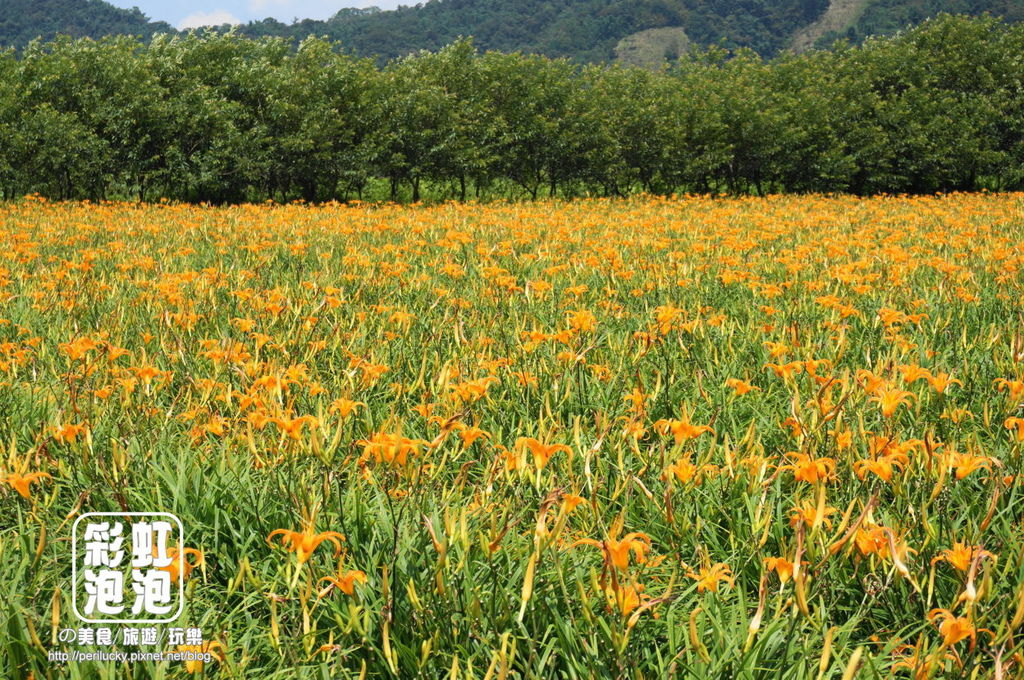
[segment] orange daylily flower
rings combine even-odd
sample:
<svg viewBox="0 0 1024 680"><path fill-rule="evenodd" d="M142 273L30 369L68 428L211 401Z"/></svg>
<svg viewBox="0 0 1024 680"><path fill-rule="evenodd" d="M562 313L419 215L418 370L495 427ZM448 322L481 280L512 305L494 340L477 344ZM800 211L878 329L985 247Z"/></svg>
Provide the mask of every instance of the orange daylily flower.
<svg viewBox="0 0 1024 680"><path fill-rule="evenodd" d="M196 655L209 654L212 659L222 663L225 658L224 645L216 640L204 641L201 645L176 645L175 650L181 653L190 652ZM187 673L192 674L198 674L203 672L205 662L201 659L197 659L189 660L187 659L183 661Z"/></svg>
<svg viewBox="0 0 1024 680"><path fill-rule="evenodd" d="M906 542L897 538L896 532L886 527L870 523L866 523L855 531L853 540L860 553L865 556L876 555L881 558L892 560L901 573L906 569L905 564L906 554L915 552L907 546ZM892 552L895 547L895 556Z"/></svg>
<svg viewBox="0 0 1024 680"><path fill-rule="evenodd" d="M856 378L864 390L868 394L877 394L886 384L886 380L865 369L859 369L856 373Z"/></svg>
<svg viewBox="0 0 1024 680"><path fill-rule="evenodd" d="M893 416L900 405L909 405L914 396L912 392L898 389L881 389L868 401L878 403L884 417L888 418Z"/></svg>
<svg viewBox="0 0 1024 680"><path fill-rule="evenodd" d="M378 463L385 463L400 466L405 466L410 454L415 455L428 444L423 440L407 438L401 435L379 432L372 435L369 440L360 440L355 443L363 447L363 459L372 458Z"/></svg>
<svg viewBox="0 0 1024 680"><path fill-rule="evenodd" d="M606 539L602 541L591 539L581 539L569 546L585 545L592 546L602 550L606 566L622 571L628 570L630 553L632 553L640 564L646 562L646 553L650 551L652 546L650 537L640 532L632 532L628 533L620 539L618 536L624 526L621 517L615 520Z"/></svg>
<svg viewBox="0 0 1024 680"><path fill-rule="evenodd" d="M814 484L828 479L833 473L835 469L835 461L829 457L815 458L805 453L791 452L786 455L794 462L780 466L779 470L792 470L795 481L802 481Z"/></svg>
<svg viewBox="0 0 1024 680"><path fill-rule="evenodd" d="M500 380L493 376L488 376L483 378L468 381L450 386L452 393L453 400L457 403L471 403L477 401L487 395L489 388Z"/></svg>
<svg viewBox="0 0 1024 680"><path fill-rule="evenodd" d="M787 380L800 373L804 370L804 364L798 361L795 361L784 364L768 363L764 366L773 371L777 377Z"/></svg>
<svg viewBox="0 0 1024 680"><path fill-rule="evenodd" d="M543 469L554 454L561 452L571 455L572 451L570 447L564 444L545 444L534 438L521 437L516 440L516 448L525 448L530 451L533 457L534 464L537 470Z"/></svg>
<svg viewBox="0 0 1024 680"><path fill-rule="evenodd" d="M467 426L459 430L459 437L462 441L462 447L464 450L469 448L478 440L486 440L490 438L490 434L481 428L474 426Z"/></svg>
<svg viewBox="0 0 1024 680"><path fill-rule="evenodd" d="M623 401L629 403L628 411L634 415L639 416L643 414L645 410L646 402L650 396L638 388L634 388L631 392L627 394L623 397Z"/></svg>
<svg viewBox="0 0 1024 680"><path fill-rule="evenodd" d="M698 466L691 462L689 456L685 456L674 463L668 466L662 476L663 479L668 479L671 474L682 483L686 483L694 479L698 479L703 474L709 474L713 475L719 473L719 466L712 464L706 464Z"/></svg>
<svg viewBox="0 0 1024 680"><path fill-rule="evenodd" d="M691 439L696 438L705 433L714 433L714 431L709 425L695 425L691 423L689 413L683 411L681 419L660 419L654 423L655 430L660 434L665 435L671 433L676 444L681 444Z"/></svg>
<svg viewBox="0 0 1024 680"><path fill-rule="evenodd" d="M888 549L888 540L883 528L875 526L866 526L857 529L854 535L854 543L862 555L867 555L876 554L883 555Z"/></svg>
<svg viewBox="0 0 1024 680"><path fill-rule="evenodd" d="M1007 429L1012 431L1015 441L1020 442L1024 442L1024 418L1014 417L1009 417L1004 422L1004 427Z"/></svg>
<svg viewBox="0 0 1024 680"><path fill-rule="evenodd" d="M648 432L641 421L629 419L625 417L619 418L625 422L621 431L621 433L624 439L632 439L638 441L646 437Z"/></svg>
<svg viewBox="0 0 1024 680"><path fill-rule="evenodd" d="M3 481L10 486L24 498L30 498L30 485L44 479L52 480L52 476L48 473L38 471L25 474L12 473L7 475Z"/></svg>
<svg viewBox="0 0 1024 680"><path fill-rule="evenodd" d="M968 616L957 616L947 609L937 608L930 611L928 615L929 621L938 622L939 631L942 636L942 647L949 647L970 637L973 646L976 641L978 631Z"/></svg>
<svg viewBox="0 0 1024 680"><path fill-rule="evenodd" d="M703 567L698 572L688 571L687 576L697 581L697 589L698 593L708 591L713 592L717 592L720 583L725 582L732 588L735 582L730 567L725 563L717 563L712 565Z"/></svg>
<svg viewBox="0 0 1024 680"><path fill-rule="evenodd" d="M94 350L99 347L99 343L87 336L82 336L70 342L60 344L58 348L73 361L77 361L84 357L86 353Z"/></svg>
<svg viewBox="0 0 1024 680"><path fill-rule="evenodd" d="M346 570L340 572L334 576L321 577L320 582L326 581L340 590L345 594L351 596L355 592L354 588L356 583L364 584L368 581L365 572L358 570ZM326 590L321 595L326 594Z"/></svg>
<svg viewBox="0 0 1024 680"><path fill-rule="evenodd" d="M327 531L318 533L314 531L311 523L307 523L306 527L300 532L284 529L276 529L269 534L266 540L269 545L273 546L273 538L278 535L282 536L280 542L285 549L291 552L295 552L300 564L306 562L315 550L325 541L331 542L335 547L335 558L342 553L342 542L346 539L341 533L334 531Z"/></svg>
<svg viewBox="0 0 1024 680"><path fill-rule="evenodd" d="M932 559L931 563L934 564L944 561L960 571L966 572L975 558L986 556L994 560L996 556L978 546L973 546L960 542L954 542L953 547L949 549L943 549L939 555Z"/></svg>
<svg viewBox="0 0 1024 680"><path fill-rule="evenodd" d="M973 472L982 469L991 470L994 459L990 457L976 455L971 453L959 453L951 450L948 454L949 468L955 471L955 478L959 480L963 479Z"/></svg>
<svg viewBox="0 0 1024 680"><path fill-rule="evenodd" d="M761 388L757 387L746 381L735 378L730 378L725 381L725 386L732 388L737 396L742 396L752 391L760 391Z"/></svg>
<svg viewBox="0 0 1024 680"><path fill-rule="evenodd" d="M929 652L924 646L924 636L921 637L916 645L902 644L893 649L893 653L897 660L892 666L893 670L906 669L912 673L913 680L930 680L938 666L946 661L959 661L958 657L953 650L947 650L941 653Z"/></svg>
<svg viewBox="0 0 1024 680"><path fill-rule="evenodd" d="M858 478L863 480L866 474L870 472L887 482L891 481L894 470L902 470L910 463L907 455L901 451L896 450L870 459L864 459L854 462L853 469Z"/></svg>
<svg viewBox="0 0 1024 680"><path fill-rule="evenodd" d="M775 571L779 577L781 583L785 584L792 577L795 566L793 562L783 557L769 557L764 560L765 567L770 571Z"/></svg>
<svg viewBox="0 0 1024 680"><path fill-rule="evenodd" d="M343 419L347 418L359 407L366 407L366 403L345 398L339 398L332 402L329 409L330 413L337 413Z"/></svg>
<svg viewBox="0 0 1024 680"><path fill-rule="evenodd" d="M1020 403L1024 397L1024 381L1020 380L1009 380L1002 378L997 378L994 382L998 391L1007 393L1011 401L1015 404Z"/></svg>
<svg viewBox="0 0 1024 680"><path fill-rule="evenodd" d="M972 419L975 415L968 409L959 407L957 408L947 408L940 416L940 418L950 420L954 423L958 424L968 419Z"/></svg>
<svg viewBox="0 0 1024 680"><path fill-rule="evenodd" d="M801 521L809 528L813 527L815 522L818 517L818 506L812 499L806 499L798 505L793 506L790 510L790 526L795 528ZM823 506L821 510L821 522L827 527L831 527L832 523L829 517L839 512L836 508L829 506Z"/></svg>
<svg viewBox="0 0 1024 680"><path fill-rule="evenodd" d="M576 494L566 493L562 495L563 510L567 513L572 512L577 506L586 501L584 497Z"/></svg>
<svg viewBox="0 0 1024 680"><path fill-rule="evenodd" d="M80 435L84 434L88 429L85 425L77 424L67 424L54 426L54 439L61 443L74 443Z"/></svg>
<svg viewBox="0 0 1024 680"><path fill-rule="evenodd" d="M897 367L901 374L903 381L908 384L912 384L918 380L931 379L932 375L929 370L917 365L905 365Z"/></svg>
<svg viewBox="0 0 1024 680"><path fill-rule="evenodd" d="M944 394L949 387L953 384L956 384L963 388L963 382L955 378L951 378L948 373L943 372L927 377L928 382L935 391L940 394Z"/></svg>
<svg viewBox="0 0 1024 680"><path fill-rule="evenodd" d="M644 603L649 601L649 597L643 593L645 587L640 584L630 584L607 588L605 593L609 608L618 611L623 617L627 617L635 610Z"/></svg>
<svg viewBox="0 0 1024 680"><path fill-rule="evenodd" d="M691 462L688 456L677 461L666 468L665 473L663 477L667 479L669 475L674 475L678 480L684 484L695 478L698 472L698 467Z"/></svg>
<svg viewBox="0 0 1024 680"><path fill-rule="evenodd" d="M587 310L578 310L569 313L568 320L570 327L579 332L584 333L591 332L595 330L597 326L597 320L593 313Z"/></svg>
<svg viewBox="0 0 1024 680"><path fill-rule="evenodd" d="M184 548L179 556L178 548L175 546L166 548L166 555L172 560L167 566L157 568L169 573L171 582L176 583L180 581L187 581L190 575L192 570L202 565L205 560L204 554L200 550L192 548ZM158 551L154 547L153 556L158 555Z"/></svg>
<svg viewBox="0 0 1024 680"><path fill-rule="evenodd" d="M148 386L158 379L162 382L169 381L173 373L170 371L163 371L151 365L137 367L130 367L130 369L143 384Z"/></svg>
<svg viewBox="0 0 1024 680"><path fill-rule="evenodd" d="M301 439L303 427L307 425L312 429L319 427L319 421L316 417L309 415L288 419L275 417L270 419L279 429L282 433L287 435L291 439L297 441Z"/></svg>

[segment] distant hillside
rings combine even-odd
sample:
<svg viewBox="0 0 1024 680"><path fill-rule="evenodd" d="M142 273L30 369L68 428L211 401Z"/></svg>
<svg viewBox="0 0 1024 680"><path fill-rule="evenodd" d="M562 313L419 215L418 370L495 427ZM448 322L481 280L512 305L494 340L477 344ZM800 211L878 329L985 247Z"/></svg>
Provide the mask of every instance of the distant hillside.
<svg viewBox="0 0 1024 680"><path fill-rule="evenodd" d="M298 40L312 34L338 40L354 53L386 60L424 49L433 51L464 36L471 36L481 50L518 51L592 62L612 61L618 57L627 62L654 66L661 57L671 58L691 43L701 46L723 43L728 47L748 47L768 57L784 49L804 49L845 37L857 43L869 35L893 33L942 12L973 14L990 13L1014 21L1024 20L1024 3L1019 0L516 0L433 0L391 11L343 9L326 21L304 20L289 25L272 19L252 22L237 29L248 36L275 36ZM58 33L97 37L110 34L130 34L148 37L157 32L174 32L167 23L149 21L140 11L119 9L101 0L0 0L0 44L21 47L37 35L48 39Z"/></svg>
<svg viewBox="0 0 1024 680"><path fill-rule="evenodd" d="M768 56L784 48L792 34L824 13L830 0L519 0L513 3L494 0L432 0L417 6L390 11L344 11L324 22L306 21L290 26L273 20L251 23L242 29L248 34L298 37L312 33L337 39L358 53L391 58L421 49L434 50L462 36L473 36L475 44L483 50L520 51L592 62L609 61L615 58L615 47L626 37L651 29L680 26L691 41L704 46L724 39L729 47L749 47Z"/></svg>
<svg viewBox="0 0 1024 680"><path fill-rule="evenodd" d="M687 51L690 40L681 27L650 28L624 37L615 47L615 57L617 61L627 65L648 68L656 68L667 61L672 62Z"/></svg>
<svg viewBox="0 0 1024 680"><path fill-rule="evenodd" d="M153 22L137 9L121 9L101 0L0 0L0 45L22 47L37 36L48 40L59 34L66 34L75 37L99 37L112 34L138 35L147 38L156 32L167 32L174 29L164 22Z"/></svg>
<svg viewBox="0 0 1024 680"><path fill-rule="evenodd" d="M921 22L940 13L979 15L987 13L1013 23L1024 21L1024 3L1019 0L868 0L850 23L837 30L826 33L818 40L817 45L826 45L839 38L845 38L856 44L873 35L887 35Z"/></svg>

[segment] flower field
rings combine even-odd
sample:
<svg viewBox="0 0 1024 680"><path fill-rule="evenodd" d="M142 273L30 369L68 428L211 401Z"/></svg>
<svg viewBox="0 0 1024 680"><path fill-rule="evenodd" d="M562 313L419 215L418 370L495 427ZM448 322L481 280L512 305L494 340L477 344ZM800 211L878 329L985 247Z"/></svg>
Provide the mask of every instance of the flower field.
<svg viewBox="0 0 1024 680"><path fill-rule="evenodd" d="M955 194L941 197L585 200L520 204L207 206L22 202L0 205L0 622L0 676L18 678L392 678L1012 678L1024 675L1024 512L1021 449L1024 438L1024 194ZM173 512L185 525L185 565L171 574L186 592L181 624L202 628L210 662L56 665L46 660L62 628L79 626L70 606L70 525L81 512Z"/></svg>

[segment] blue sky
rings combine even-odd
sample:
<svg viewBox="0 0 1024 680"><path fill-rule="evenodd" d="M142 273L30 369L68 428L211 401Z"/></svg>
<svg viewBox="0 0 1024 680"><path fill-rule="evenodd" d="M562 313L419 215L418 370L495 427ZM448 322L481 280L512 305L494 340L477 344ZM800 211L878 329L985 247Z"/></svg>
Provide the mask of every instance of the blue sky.
<svg viewBox="0 0 1024 680"><path fill-rule="evenodd" d="M108 0L114 5L127 8L136 6L152 19L165 21L179 28L186 28L209 24L238 23L270 17L289 23L295 18L325 19L344 7L364 7L377 6L383 9L392 9L400 4L399 0L214 0L210 3L191 0L181 0L174 2L155 0ZM412 5L417 0L402 0L401 4Z"/></svg>

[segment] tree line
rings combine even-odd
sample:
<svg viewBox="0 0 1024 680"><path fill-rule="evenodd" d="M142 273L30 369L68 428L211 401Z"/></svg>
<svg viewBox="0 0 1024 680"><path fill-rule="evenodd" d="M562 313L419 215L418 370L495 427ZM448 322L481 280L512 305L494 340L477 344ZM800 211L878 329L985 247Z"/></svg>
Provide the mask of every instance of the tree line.
<svg viewBox="0 0 1024 680"><path fill-rule="evenodd" d="M154 37L148 44L126 37L35 42L20 52L0 52L0 194L8 199L35 192L53 198L172 200L203 202L376 199L408 200L683 193L849 192L858 194L1020 189L1024 184L1024 28L990 19L943 16L893 37L765 60L750 51L713 48L692 53L660 72L498 52L478 53L469 40L379 65L347 54L327 39L309 38L294 50L285 40L212 33Z"/></svg>

